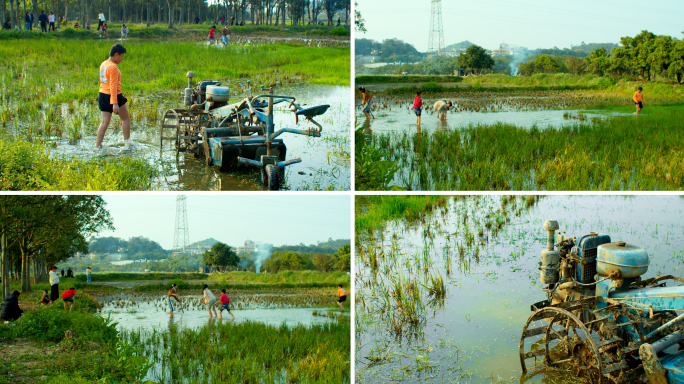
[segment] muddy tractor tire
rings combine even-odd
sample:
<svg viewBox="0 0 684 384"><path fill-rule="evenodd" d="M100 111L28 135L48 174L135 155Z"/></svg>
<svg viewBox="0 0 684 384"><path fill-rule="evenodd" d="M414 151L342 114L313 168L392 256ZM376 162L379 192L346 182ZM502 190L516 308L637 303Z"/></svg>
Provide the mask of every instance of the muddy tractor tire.
<svg viewBox="0 0 684 384"><path fill-rule="evenodd" d="M263 179L264 185L267 185L269 190L279 190L280 186L279 174L277 165L272 164L267 164L263 173Z"/></svg>

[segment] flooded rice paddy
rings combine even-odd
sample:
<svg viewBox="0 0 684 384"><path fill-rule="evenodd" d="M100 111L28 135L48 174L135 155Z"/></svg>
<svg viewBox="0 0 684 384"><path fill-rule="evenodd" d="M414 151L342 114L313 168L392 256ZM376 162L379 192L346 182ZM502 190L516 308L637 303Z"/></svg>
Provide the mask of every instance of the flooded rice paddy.
<svg viewBox="0 0 684 384"><path fill-rule="evenodd" d="M96 292L91 294L102 306L100 311L101 315L116 321L120 330L165 329L173 325L185 328L196 328L204 326L210 321L206 306L202 301L202 295L179 295L181 303L173 301L175 307L174 316L170 316L166 292L132 293L106 293ZM251 321L278 326L284 324L288 326L301 325L322 324L348 317L348 313L343 314L325 306L334 303L334 297L317 291L305 292L284 292L279 294L251 293L235 293L228 291L231 302L231 310L235 318L235 322ZM224 311L222 321L233 321L230 315ZM217 297L219 292L214 290Z"/></svg>
<svg viewBox="0 0 684 384"><path fill-rule="evenodd" d="M160 148L160 132L161 120L165 111L170 108L180 108L182 104L176 91L141 97L129 97L128 105L132 120L131 131L132 147L124 146L120 120L115 117L106 134L102 150L94 151L96 134L100 121L100 113L94 100L57 104L39 103L34 112L22 110L13 111L11 106L5 107L7 116L2 121L12 138L33 141L43 141L51 147L53 155L72 155L82 158L137 156L145 158L158 169L160 175L153 183L153 188L161 190L263 190L258 170L243 167L231 172L220 172L212 167L206 167L203 159L197 159L188 154L177 154L169 142ZM296 85L277 87L278 93L295 96L298 102L308 106L327 104L331 106L327 113L316 119L323 127L322 138L313 138L300 135L285 134L281 136L287 147L287 158L300 157L303 162L286 167L282 189L307 190L331 188L341 190L350 189L349 152L349 88L340 86ZM306 128L310 123L301 122L296 126L293 114L276 107L274 111L275 128ZM229 84L233 95L237 94L238 84Z"/></svg>
<svg viewBox="0 0 684 384"><path fill-rule="evenodd" d="M378 134L409 131L419 133L428 133L466 129L472 126L503 123L525 128L550 129L573 125L579 122L594 122L610 116L630 115L630 113L605 112L582 108L591 104L613 103L620 104L618 100L610 99L593 99L567 94L563 95L543 93L537 96L505 96L493 95L489 96L473 95L440 99L424 98L420 128L416 124L416 116L413 110L413 95L398 97L381 96L374 98L372 110L374 118L363 124L368 133ZM440 120L438 114L432 107L437 100L451 101L454 105L447 113L446 121ZM360 122L365 120L360 102L356 102L357 118Z"/></svg>
<svg viewBox="0 0 684 384"><path fill-rule="evenodd" d="M527 379L522 379L518 351L521 330L530 313L530 305L545 298L539 282L538 259L547 238L541 224L550 218L558 220L560 231L578 237L593 231L610 234L612 241L622 240L645 248L651 259L646 278L669 273L680 277L684 258L684 198L673 196L547 196L539 200L529 197L473 196L450 198L447 204L416 223L409 224L401 220L388 222L384 229L371 235L357 233L356 266L356 380L361 383L402 382L504 383L509 382L582 382L573 375L560 376L550 372Z"/></svg>

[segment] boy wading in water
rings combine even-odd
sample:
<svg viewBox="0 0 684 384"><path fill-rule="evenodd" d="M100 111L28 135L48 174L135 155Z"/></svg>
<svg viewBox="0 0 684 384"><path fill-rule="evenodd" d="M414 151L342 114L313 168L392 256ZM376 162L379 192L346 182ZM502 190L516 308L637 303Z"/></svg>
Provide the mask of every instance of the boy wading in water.
<svg viewBox="0 0 684 384"><path fill-rule="evenodd" d="M176 290L177 284L173 284L171 288L167 294L167 296L169 307L169 312L171 316L173 316L173 312L175 308L172 301L172 297L175 298L178 303L180 303L181 302L177 294L176 295Z"/></svg>
<svg viewBox="0 0 684 384"><path fill-rule="evenodd" d="M215 31L216 27L214 26L212 26L209 32L209 41L210 45L213 45L215 41Z"/></svg>
<svg viewBox="0 0 684 384"><path fill-rule="evenodd" d="M363 112L366 118L366 120L370 120L371 114L372 98L368 92L364 87L360 87L359 90L361 92L363 99L362 103L364 104Z"/></svg>
<svg viewBox="0 0 684 384"><path fill-rule="evenodd" d="M130 146L130 116L126 105L127 99L121 94L121 73L118 66L123 60L126 50L121 44L114 44L110 50L110 55L109 59L103 62L100 67L99 107L101 112L101 117L102 121L98 129L97 135L96 148L101 148L104 136L111 120L112 114L118 114L122 121L122 128L125 146Z"/></svg>
<svg viewBox="0 0 684 384"><path fill-rule="evenodd" d="M433 107L435 111L437 111L439 117L441 121L446 121L446 114L448 110L452 107L452 103L450 102L446 102L442 100L440 100L435 103Z"/></svg>
<svg viewBox="0 0 684 384"><path fill-rule="evenodd" d="M636 110L635 114L637 117L639 113L643 108L644 97L642 91L642 87L639 87L638 89L633 96L633 100L636 106Z"/></svg>
<svg viewBox="0 0 684 384"><path fill-rule="evenodd" d="M421 97L422 91L417 91L414 100L413 110L417 117L416 123L419 127L420 126L422 110L422 105L423 101Z"/></svg>
<svg viewBox="0 0 684 384"><path fill-rule="evenodd" d="M345 302L347 298L347 294L345 290L343 289L341 285L338 285L338 289L337 293L338 299L337 303L340 307L342 311L344 311L344 307L343 303Z"/></svg>
<svg viewBox="0 0 684 384"><path fill-rule="evenodd" d="M226 293L226 289L221 289L221 296L220 294L219 302L214 304L219 306L219 314L221 321L222 319L222 312L223 310L227 310L228 314L230 314L233 319L234 320L235 320L235 316L231 313L230 308L230 301Z"/></svg>

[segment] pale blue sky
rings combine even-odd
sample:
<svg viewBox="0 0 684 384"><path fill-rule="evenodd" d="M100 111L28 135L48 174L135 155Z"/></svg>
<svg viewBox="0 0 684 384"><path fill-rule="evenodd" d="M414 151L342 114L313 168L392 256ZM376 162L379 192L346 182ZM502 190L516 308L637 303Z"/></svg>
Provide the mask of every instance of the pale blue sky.
<svg viewBox="0 0 684 384"><path fill-rule="evenodd" d="M570 1L544 0L442 0L442 17L445 46L467 40L489 49L496 48L502 42L526 47L532 49L557 47L562 48L578 45L583 41L587 43L619 43L620 37L637 35L643 29L659 35L670 35L680 39L684 30L684 0L574 0ZM358 0L358 8L366 22L367 33L356 32L356 38L367 38L381 41L388 38L399 38L414 45L422 53L428 48L431 0Z"/></svg>
<svg viewBox="0 0 684 384"><path fill-rule="evenodd" d="M314 244L319 241L327 241L329 237L336 239L351 239L350 226L351 196L293 195L260 195L187 195L187 213L190 243L212 237L233 246L241 245L246 239L270 243L275 245L292 244ZM137 195L103 195L117 231L103 231L97 237L114 236L126 239L135 236L144 236L156 241L166 249L172 249L175 223L176 196L171 194Z"/></svg>

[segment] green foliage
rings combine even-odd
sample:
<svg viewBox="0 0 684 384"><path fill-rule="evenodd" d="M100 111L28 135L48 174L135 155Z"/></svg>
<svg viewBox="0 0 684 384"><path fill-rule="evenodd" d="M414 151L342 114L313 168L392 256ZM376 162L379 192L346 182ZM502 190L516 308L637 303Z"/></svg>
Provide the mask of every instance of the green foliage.
<svg viewBox="0 0 684 384"><path fill-rule="evenodd" d="M70 330L75 331L78 338L85 341L91 341L102 344L106 344L115 341L117 337L116 323L86 311L98 304L93 304L93 300L85 296L75 296L75 304L71 312L64 310L61 299L50 305L39 310L26 312L22 317L21 321L16 321L16 337L21 337L40 342L61 342L65 336L65 331Z"/></svg>
<svg viewBox="0 0 684 384"><path fill-rule="evenodd" d="M168 284L164 284L168 290L173 284L177 284L177 289L188 289L190 288L190 284L180 278L178 278L171 280Z"/></svg>
<svg viewBox="0 0 684 384"><path fill-rule="evenodd" d="M383 152L374 146L366 144L366 135L362 126L355 131L355 186L356 190L381 190L398 189L390 186L395 174L399 169L395 162L384 159L389 153Z"/></svg>
<svg viewBox="0 0 684 384"><path fill-rule="evenodd" d="M355 228L357 234L375 231L379 229L389 220L396 220L400 219L405 220L410 223L419 219L429 214L435 209L446 205L447 200L446 196L430 195L412 195L408 196L390 195L360 195L356 197L355 211Z"/></svg>
<svg viewBox="0 0 684 384"><path fill-rule="evenodd" d="M428 82L421 84L420 89L422 92L427 93L436 93L441 92L445 89L444 88L443 86L435 82Z"/></svg>
<svg viewBox="0 0 684 384"><path fill-rule="evenodd" d="M463 81L463 78L459 76L447 75L436 75L432 76L420 75L408 75L404 76L388 75L357 75L355 79L355 84L362 84L366 85L371 84L383 84L390 83L394 84L401 83L424 83L428 82L451 83L457 83Z"/></svg>
<svg viewBox="0 0 684 384"><path fill-rule="evenodd" d="M494 61L484 48L476 45L471 45L466 51L466 52L458 56L457 60L457 64L459 68L467 70L475 74L481 73L484 70L491 69L494 65Z"/></svg>
<svg viewBox="0 0 684 384"><path fill-rule="evenodd" d="M336 36L350 36L350 30L342 26L341 26L333 28L330 32L330 34Z"/></svg>
<svg viewBox="0 0 684 384"><path fill-rule="evenodd" d="M301 253L316 253L333 254L337 252L342 247L347 246L351 243L349 239L335 239L335 241L331 238L326 241L320 242L316 244L307 245L303 244L295 245L285 245L273 248L276 251L293 251Z"/></svg>
<svg viewBox="0 0 684 384"><path fill-rule="evenodd" d="M158 172L146 159L128 157L87 160L72 156L52 156L47 148L39 144L34 144L22 141L9 142L0 138L0 190L41 190L64 191L81 190L85 191L132 190L151 190L151 180L156 177Z"/></svg>
<svg viewBox="0 0 684 384"><path fill-rule="evenodd" d="M204 265L217 268L220 270L227 267L237 267L240 260L235 251L229 246L220 242L216 242L210 250L204 252L202 261Z"/></svg>
<svg viewBox="0 0 684 384"><path fill-rule="evenodd" d="M239 271L222 273L217 273L210 275L209 280L225 280L231 282L260 283L265 284L293 284L297 283L304 284L315 284L322 287L331 287L341 283L344 286L349 286L350 282L350 276L344 271L329 272L325 273L317 271L310 270L306 271L282 271L275 273L257 273Z"/></svg>
<svg viewBox="0 0 684 384"><path fill-rule="evenodd" d="M147 331L126 331L123 335L124 340L144 350L145 355L158 361L167 368L156 372L155 381L168 382L173 372L190 382L217 383L247 383L266 382L271 383L283 381L309 383L341 383L350 381L350 321L340 320L339 324L334 323L305 326L274 326L250 321L210 324L200 328L173 329L168 331L151 330Z"/></svg>
<svg viewBox="0 0 684 384"><path fill-rule="evenodd" d="M148 273L101 273L93 274L93 279L99 282L113 282L130 281L153 280L169 280L173 279L196 280L202 280L207 279L209 275L204 273L173 273L152 272ZM76 280L84 283L87 279L85 273L76 275Z"/></svg>
<svg viewBox="0 0 684 384"><path fill-rule="evenodd" d="M134 255L142 253L166 253L166 251L156 242L147 238L142 236L132 237L125 243L126 250L129 255Z"/></svg>

